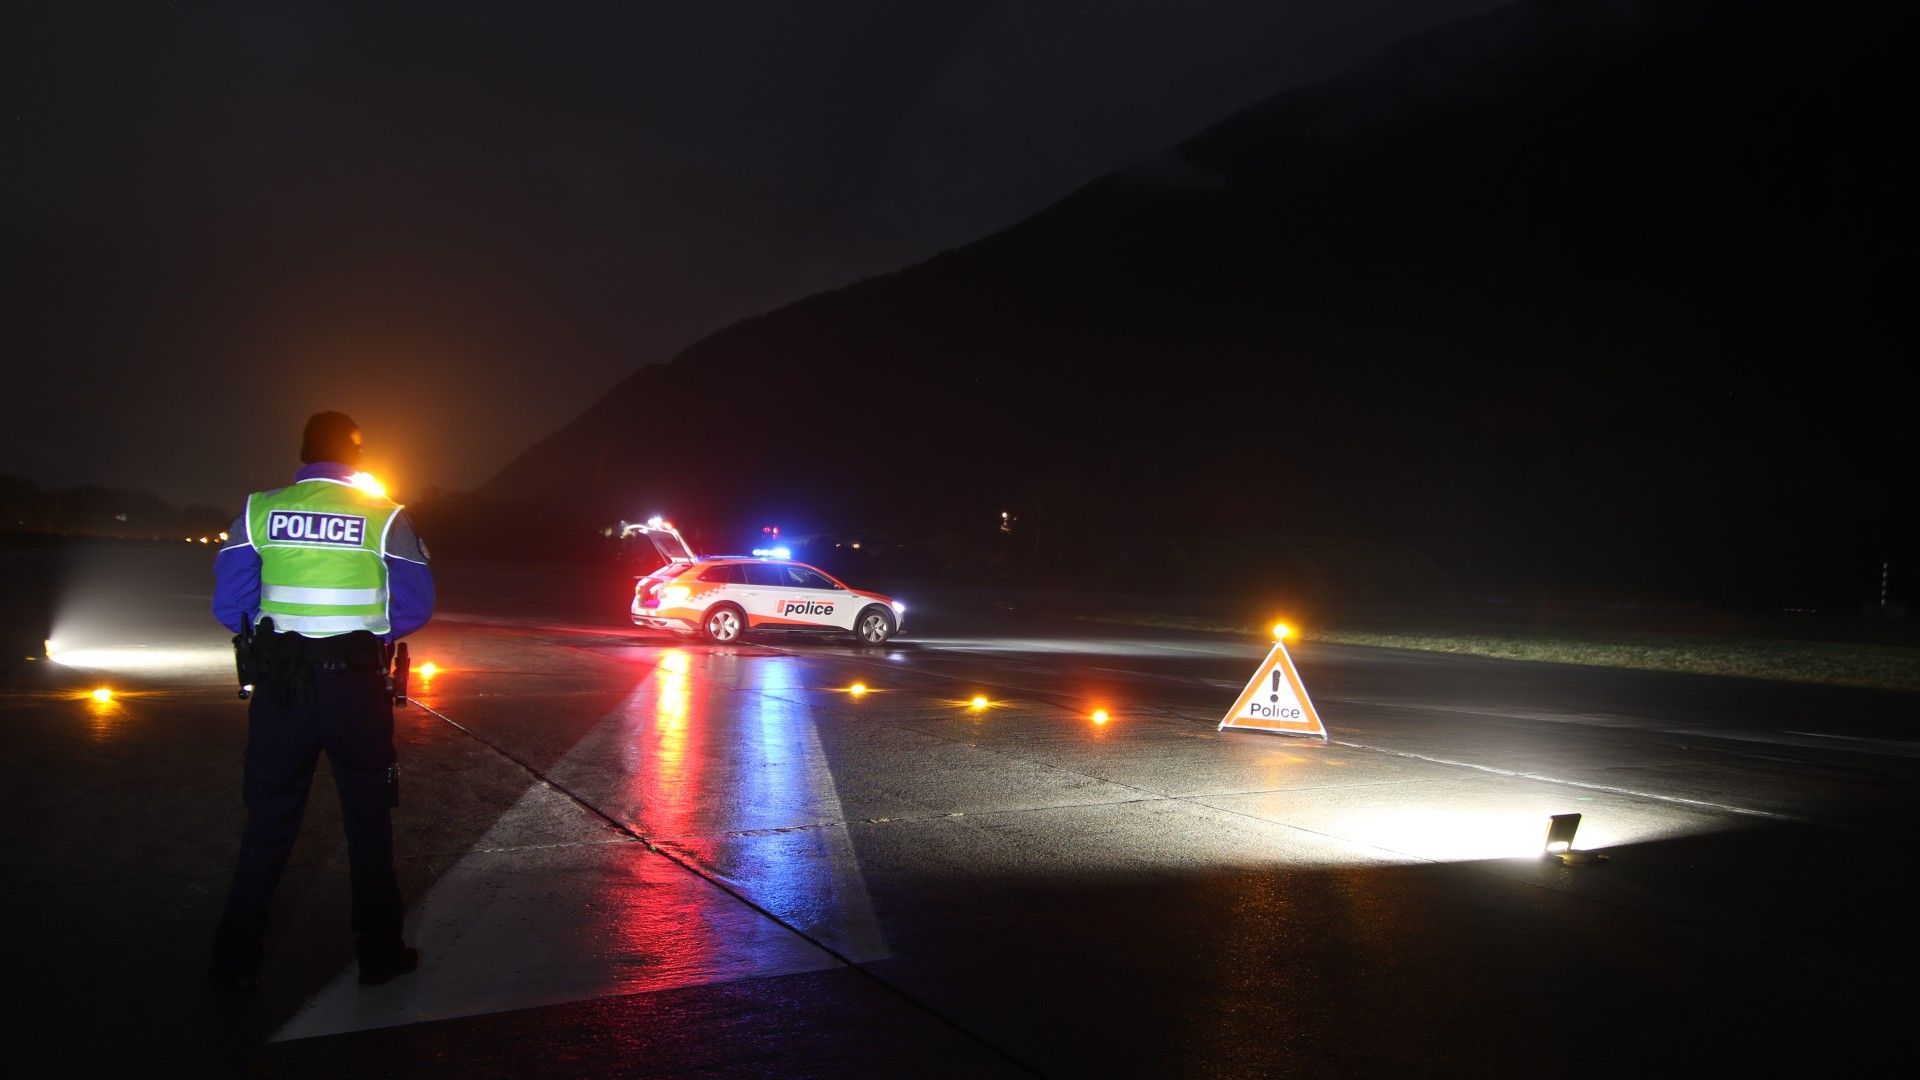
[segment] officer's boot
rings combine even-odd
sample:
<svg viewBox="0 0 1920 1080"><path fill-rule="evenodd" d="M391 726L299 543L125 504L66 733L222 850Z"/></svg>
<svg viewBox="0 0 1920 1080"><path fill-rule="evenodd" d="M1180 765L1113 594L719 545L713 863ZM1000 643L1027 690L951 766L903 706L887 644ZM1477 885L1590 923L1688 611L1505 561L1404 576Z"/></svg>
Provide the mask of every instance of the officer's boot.
<svg viewBox="0 0 1920 1080"><path fill-rule="evenodd" d="M398 976L416 970L419 962L419 950L405 944L397 935L380 935L362 934L356 946L359 971L358 981L365 986L383 984Z"/></svg>

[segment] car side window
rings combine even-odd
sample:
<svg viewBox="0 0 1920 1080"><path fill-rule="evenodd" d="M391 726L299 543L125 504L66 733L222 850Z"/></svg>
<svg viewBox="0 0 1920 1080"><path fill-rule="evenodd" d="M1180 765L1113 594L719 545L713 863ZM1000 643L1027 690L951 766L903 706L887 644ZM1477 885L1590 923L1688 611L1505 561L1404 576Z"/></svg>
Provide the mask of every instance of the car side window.
<svg viewBox="0 0 1920 1080"><path fill-rule="evenodd" d="M699 580L705 583L730 584L742 584L740 570L737 565L730 564L710 567L701 574Z"/></svg>
<svg viewBox="0 0 1920 1080"><path fill-rule="evenodd" d="M836 589L835 585L822 575L806 567L793 565L782 568L787 576L787 584L791 587L827 590Z"/></svg>
<svg viewBox="0 0 1920 1080"><path fill-rule="evenodd" d="M748 564L741 568L744 572L744 584L757 586L776 587L785 587L787 582L779 567L768 564L757 564Z"/></svg>

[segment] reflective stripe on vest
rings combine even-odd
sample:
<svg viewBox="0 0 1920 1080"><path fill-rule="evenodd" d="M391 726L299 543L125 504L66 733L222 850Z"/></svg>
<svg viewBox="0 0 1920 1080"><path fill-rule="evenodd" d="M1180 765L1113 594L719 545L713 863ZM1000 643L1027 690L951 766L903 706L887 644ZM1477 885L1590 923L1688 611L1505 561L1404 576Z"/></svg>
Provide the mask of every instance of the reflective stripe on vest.
<svg viewBox="0 0 1920 1080"><path fill-rule="evenodd" d="M318 637L361 631L384 634L390 631L387 567L383 558L387 530L401 507L343 482L314 479L250 497L246 516L249 540L261 558L260 618L271 617L278 630Z"/></svg>
<svg viewBox="0 0 1920 1080"><path fill-rule="evenodd" d="M310 637L331 636L365 630L377 634L386 631L370 624L369 617L360 615L314 616L267 612L263 612L263 616L273 618L276 631L298 633Z"/></svg>
<svg viewBox="0 0 1920 1080"><path fill-rule="evenodd" d="M387 602L386 590L379 588L323 588L262 584L261 600L301 605L353 606L378 604L383 605Z"/></svg>

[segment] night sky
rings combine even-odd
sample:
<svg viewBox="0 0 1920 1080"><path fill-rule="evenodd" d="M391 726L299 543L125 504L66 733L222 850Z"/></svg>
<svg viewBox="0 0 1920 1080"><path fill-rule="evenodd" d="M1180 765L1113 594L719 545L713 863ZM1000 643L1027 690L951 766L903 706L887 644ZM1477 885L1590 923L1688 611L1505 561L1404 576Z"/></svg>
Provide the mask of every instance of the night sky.
<svg viewBox="0 0 1920 1080"><path fill-rule="evenodd" d="M370 460L406 499L430 486L470 490L641 364L661 360L733 320L963 244L1036 211L1092 178L1181 140L1235 109L1338 68L1419 28L1497 5L1485 0L1375 0L917 4L795 3L43 5L12 16L3 49L11 102L4 201L9 416L0 429L0 468L52 487L89 483L146 488L175 501L232 505L244 491L285 482L305 415L324 407L350 411L367 430Z"/></svg>

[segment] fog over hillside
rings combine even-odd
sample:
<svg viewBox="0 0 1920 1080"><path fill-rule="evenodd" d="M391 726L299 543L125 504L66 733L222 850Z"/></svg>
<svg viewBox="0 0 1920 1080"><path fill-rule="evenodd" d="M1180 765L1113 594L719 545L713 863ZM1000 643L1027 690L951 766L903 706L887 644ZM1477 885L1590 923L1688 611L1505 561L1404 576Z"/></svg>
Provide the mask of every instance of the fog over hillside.
<svg viewBox="0 0 1920 1080"><path fill-rule="evenodd" d="M747 319L628 379L506 468L480 494L489 501L539 503L587 521L666 508L685 519L784 521L919 537L974 530L1007 508L1040 532L1043 564L1096 558L1119 535L1205 538L1309 536L1410 544L1465 581L1559 583L1735 603L1840 602L1914 544L1912 401L1885 373L1893 359L1892 251L1906 205L1893 194L1894 73L1874 9L1851 4L1855 19L1780 2L1584 3L1532 0L1407 41L1329 81L1255 106L1000 233L910 268Z"/></svg>

